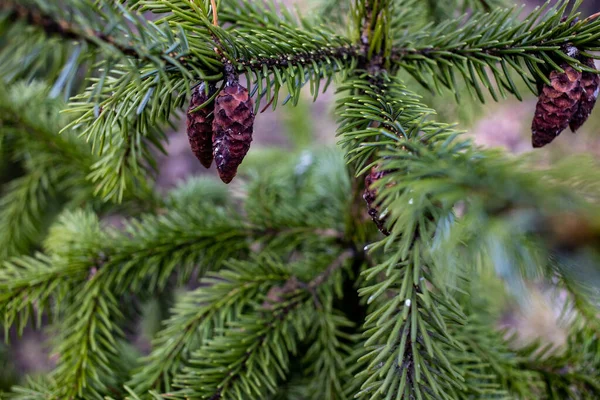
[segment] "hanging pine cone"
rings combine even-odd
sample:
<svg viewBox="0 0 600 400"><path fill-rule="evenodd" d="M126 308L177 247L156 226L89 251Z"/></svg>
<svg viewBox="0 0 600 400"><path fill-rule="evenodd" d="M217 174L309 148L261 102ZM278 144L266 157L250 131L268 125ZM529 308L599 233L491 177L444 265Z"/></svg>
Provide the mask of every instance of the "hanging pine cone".
<svg viewBox="0 0 600 400"><path fill-rule="evenodd" d="M386 235L390 234L388 230L385 227L385 223L386 217L381 215L377 205L376 206L377 198L377 189L372 187L373 183L380 179L388 173L387 171L380 171L378 166L373 166L369 174L365 178L365 188L363 198L366 202L368 207L368 213L376 225L380 232Z"/></svg>
<svg viewBox="0 0 600 400"><path fill-rule="evenodd" d="M207 94L204 82L192 92L190 104L187 114L187 133L190 145L193 152L203 166L207 168L211 166L213 159L212 132L213 114L214 104L212 103L197 111L192 113L191 111L203 104L214 94L215 89L211 84Z"/></svg>
<svg viewBox="0 0 600 400"><path fill-rule="evenodd" d="M228 183L235 177L238 168L249 149L252 139L254 118L253 103L247 89L240 85L236 77L228 76L226 87L220 92L215 101L212 142L213 142L213 153L219 175L223 182Z"/></svg>
<svg viewBox="0 0 600 400"><path fill-rule="evenodd" d="M600 75L593 73L584 71L581 77L580 84L583 90L579 106L572 117L569 125L572 131L575 132L585 123L595 105L598 96L600 81ZM596 70L595 64L593 59L586 57L580 57L580 61L588 67Z"/></svg>
<svg viewBox="0 0 600 400"><path fill-rule="evenodd" d="M542 147L551 142L568 126L571 119L578 109L583 90L580 84L582 74L571 67L567 65L560 65L564 72L553 71L550 75L551 85L544 85L541 91L536 108L535 115L532 124L532 143L535 148Z"/></svg>

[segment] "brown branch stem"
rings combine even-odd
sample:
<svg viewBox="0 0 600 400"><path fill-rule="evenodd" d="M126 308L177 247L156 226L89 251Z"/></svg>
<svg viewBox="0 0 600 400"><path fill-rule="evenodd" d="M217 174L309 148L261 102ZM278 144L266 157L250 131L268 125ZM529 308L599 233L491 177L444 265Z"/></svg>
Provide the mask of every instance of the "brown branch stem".
<svg viewBox="0 0 600 400"><path fill-rule="evenodd" d="M600 17L600 12L598 12L596 13L591 15L587 17L584 21L584 23L588 23L597 18Z"/></svg>
<svg viewBox="0 0 600 400"><path fill-rule="evenodd" d="M353 257L355 252L349 249L342 252L325 270L310 281L307 285L309 289L314 290L328 280L329 277L336 271L344 265L345 261Z"/></svg>
<svg viewBox="0 0 600 400"><path fill-rule="evenodd" d="M213 26L218 26L218 15L216 1L214 0L210 0L212 11Z"/></svg>

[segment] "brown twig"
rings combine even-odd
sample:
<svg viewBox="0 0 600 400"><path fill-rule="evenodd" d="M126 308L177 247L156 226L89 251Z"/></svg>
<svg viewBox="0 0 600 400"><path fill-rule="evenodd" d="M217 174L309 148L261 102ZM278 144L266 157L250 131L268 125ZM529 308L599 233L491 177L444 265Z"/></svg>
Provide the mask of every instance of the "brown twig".
<svg viewBox="0 0 600 400"><path fill-rule="evenodd" d="M216 0L210 0L211 5L212 9L212 14L213 24L214 26L218 26L218 14L217 9Z"/></svg>
<svg viewBox="0 0 600 400"><path fill-rule="evenodd" d="M337 270L343 266L345 261L353 257L354 255L354 251L349 249L341 253L325 270L310 281L307 285L309 289L313 290L322 284Z"/></svg>
<svg viewBox="0 0 600 400"><path fill-rule="evenodd" d="M268 292L266 301L262 306L267 309L272 309L273 305L283 300L285 296L293 293L300 289L308 290L312 294L315 299L315 303L318 304L316 293L316 289L325 282L337 270L343 266L345 261L354 256L355 252L351 249L347 249L340 254L325 270L316 276L308 283L302 282L295 276L290 277L282 286L275 286Z"/></svg>
<svg viewBox="0 0 600 400"><path fill-rule="evenodd" d="M582 22L587 23L588 23L593 20L599 17L600 17L600 12L598 12L589 16Z"/></svg>

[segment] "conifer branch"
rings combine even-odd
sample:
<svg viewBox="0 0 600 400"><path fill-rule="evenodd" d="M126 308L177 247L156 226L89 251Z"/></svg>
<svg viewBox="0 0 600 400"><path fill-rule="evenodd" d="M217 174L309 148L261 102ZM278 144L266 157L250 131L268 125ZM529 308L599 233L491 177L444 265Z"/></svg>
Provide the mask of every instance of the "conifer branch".
<svg viewBox="0 0 600 400"><path fill-rule="evenodd" d="M0 121L5 141L9 144L6 156L20 164L26 174L7 183L7 192L0 201L0 224L5 227L0 232L0 261L22 254L28 254L32 247L39 244L44 226L49 223L60 208L50 207L60 196L65 197L65 203L87 197L92 192L84 177L93 160L84 144L80 143L71 135L58 136L57 133L62 123L57 115L62 103L58 101L45 99L48 93L46 86L37 84L27 85L19 83L10 88L0 84Z"/></svg>
<svg viewBox="0 0 600 400"><path fill-rule="evenodd" d="M8 394L10 400L59 400L53 392L56 384L50 379L46 377L35 377L37 378L28 377L23 384L25 386L16 386L12 388L12 392Z"/></svg>
<svg viewBox="0 0 600 400"><path fill-rule="evenodd" d="M56 35L68 40L84 41L93 46L98 46L99 41L110 45L125 55L135 57L145 58L147 56L141 55L137 49L132 46L122 44L114 37L101 32L83 28L74 24L67 19L59 19L52 15L45 13L40 9L6 0L0 6L0 10L7 13L6 18L14 22L19 20L23 20L30 25L39 27L45 31L47 35Z"/></svg>
<svg viewBox="0 0 600 400"><path fill-rule="evenodd" d="M100 280L101 269L99 275L93 276L80 292L73 297L72 302L67 310L67 317L59 324L61 340L54 350L58 356L57 366L53 373L56 379L58 393L61 398L68 399L82 398L91 399L103 399L104 394L108 392L108 383L114 380L115 367L118 361L117 341L125 336L118 324L123 317L118 300Z"/></svg>
<svg viewBox="0 0 600 400"><path fill-rule="evenodd" d="M316 296L315 290L325 283L327 279L352 253L344 252L311 281L312 285L302 285L296 277L285 278L290 273L268 258L260 257L249 263L230 263L231 269L226 269L213 276L215 280L212 285L205 289L200 289L206 308L214 311L212 323L208 318L194 329L203 336L197 344L203 344L196 354L193 354L188 366L175 381L187 388L178 392L162 395L167 398L182 396L200 396L200 398L228 398L227 392L240 396L240 389L247 395L258 395L259 388L237 387L238 374L245 375L246 368L251 375L260 365L246 366L246 363L260 363L261 370L266 371L262 365L262 356L254 355L255 351L263 352L263 348L270 346L269 334L266 330L264 335L259 336L259 344L254 340L247 341L251 348L245 351L241 361L237 361L227 368L234 368L238 372L221 375L224 371L215 371L214 375L223 377L225 383L218 385L219 390L214 393L205 392L207 388L189 384L196 379L191 377L203 376L210 381L217 378L211 373L206 374L200 366L207 362L207 354L223 354L220 349L223 343L229 343L229 335L237 335L238 329L234 327L245 325L250 320L259 321L257 327L262 326L261 321L267 321L262 314L272 315L273 321L266 323L266 327L277 329L276 321L288 319L288 315L312 296ZM258 309L254 310L255 316L244 315L243 311L252 305L249 301L253 292L256 296L263 292L265 301ZM274 392L274 377L266 376L268 391ZM288 367L284 364L280 364L280 374ZM321 301L313 302L313 307L321 305ZM213 334L220 331L225 333L213 337ZM156 362L164 362L164 358L156 358ZM224 305L223 309L219 310L219 304ZM239 389L228 388L229 384ZM282 363L280 350L278 358ZM222 362L219 356L215 361ZM224 294L225 289L230 295ZM276 286L279 281L282 285Z"/></svg>
<svg viewBox="0 0 600 400"><path fill-rule="evenodd" d="M10 190L0 203L0 228L14 220L9 253L28 252L43 238L42 220L63 209L95 199L89 180L104 201L137 196L135 204L161 204L152 214L129 217L123 228L103 228L93 208L113 210L113 205L64 212L51 226L43 244L44 253L10 259L0 265L0 313L5 329L20 329L47 314L55 331L58 366L48 379L14 390L16 399L173 399L317 398L381 400L391 398L455 399L551 396L562 398L592 397L599 389L594 380L599 358L595 302L600 212L594 203L600 196L593 173L580 177L581 165L546 171L499 152L477 148L452 126L432 120L435 112L405 87L397 75L404 69L430 90L456 89L459 76L478 100L520 93L511 75L518 73L533 92L562 64L590 71L561 47L567 43L586 56L600 47L600 22L594 15L583 20L561 0L551 10L538 9L521 21L514 10L491 11L499 0L451 0L436 3L413 0L356 0L343 20L351 27L349 37L333 32L330 19L298 17L271 1L229 0L215 0L88 0L57 2L8 0L0 5L0 30L7 39L0 44L0 75L12 88L0 87L0 122L3 149L27 174L2 188ZM232 81L244 74L256 106L297 102L305 85L315 98L339 76L338 133L348 166L336 154L309 150L301 158L279 157L274 168L258 169L232 200L227 190L205 179L193 179L158 202L148 183L155 170L154 150L162 150L166 130L200 80L219 88L226 72ZM577 311L574 329L564 353L550 354L539 344L515 351L495 328L490 312L471 300L482 271L494 272L514 291L527 276L543 277L574 295L568 306ZM197 274L201 287L179 299L155 339L151 353L131 372L133 361L122 355L129 317L140 313L128 304L161 295ZM47 118L59 112L32 100L77 92L68 109L74 118ZM54 81L51 90L19 92L18 79ZM376 237L374 227L366 223L362 194L366 184L368 207L386 237ZM72 129L90 142L93 155L72 136L55 136L59 129ZM469 11L469 19L447 18L460 9ZM569 234L569 225L586 228L576 239ZM160 20L146 20L141 12L161 13ZM426 25L442 15L448 22Z"/></svg>
<svg viewBox="0 0 600 400"><path fill-rule="evenodd" d="M308 337L313 343L302 358L305 366L305 376L314 376L318 379L311 380L308 390L308 398L324 398L334 400L346 400L352 398L343 391L346 384L351 378L351 374L347 370L345 360L351 351L350 344L356 340L346 332L353 327L353 323L342 314L332 309L331 301L333 297L329 296L323 307L316 310L317 314L316 321Z"/></svg>
<svg viewBox="0 0 600 400"><path fill-rule="evenodd" d="M39 241L46 210L48 203L55 194L59 181L66 177L52 173L47 173L43 171L33 171L23 177L10 182L7 188L8 192L0 201L0 225L7 227L0 232L0 260L6 260L12 257L28 253L32 246Z"/></svg>
<svg viewBox="0 0 600 400"><path fill-rule="evenodd" d="M576 59L567 55L562 46L566 43L571 43L583 52L593 51L600 46L597 35L600 31L600 24L588 20L577 21L578 14L576 8L567 13L568 2L561 0L553 7L544 6L534 11L522 21L518 18L520 9L497 9L491 13L447 22L423 34L401 36L395 41L391 57L392 61L409 72L421 84L433 91L445 87L458 93L456 83L457 75L463 78L472 94L481 101L485 101L484 91L489 91L493 98L505 97L507 91L521 100L521 95L513 79L514 75L521 76L528 88L537 95L537 82L548 82L549 68L560 69L558 65L563 63L585 70L589 70Z"/></svg>
<svg viewBox="0 0 600 400"><path fill-rule="evenodd" d="M36 326L40 327L42 315L46 312L53 316L57 313L52 307L52 299L62 297L66 294L63 290L69 287L68 281L76 281L85 277L87 271L76 272L65 266L56 266L51 258L38 253L35 257L24 256L3 262L0 277L0 312L6 335L11 326L15 325L20 333L33 320Z"/></svg>
<svg viewBox="0 0 600 400"><path fill-rule="evenodd" d="M437 181L446 171L465 172L469 175L477 170L491 175L483 179L480 173L467 180L477 184L463 199L469 199L463 226L474 227L473 236L502 247L501 253L497 253L498 247L489 250L498 271L512 286L516 283L510 279L538 269L538 249L526 245L530 239L516 236L505 208L522 207L529 203L538 212L558 212L562 206L556 208L551 202L570 195L568 191L560 188L547 197L548 186L530 172L516 173L515 161L503 160L498 154L471 147L470 143L456 139L456 134L450 126L426 121L431 111L424 107L400 83L394 83L383 74L375 77L367 75L350 80L342 89L348 93L339 99L341 143L350 149L348 157L362 172L375 165L386 173L377 183L380 210L385 210L391 236L370 248L395 252L389 261L366 270L368 280L384 274L381 280L361 289L361 294L373 301L390 292L393 300L381 300L373 317L366 319L367 354L363 356L366 364L361 375L362 390L358 395L371 399L381 398L391 387L406 395L433 391L439 397L442 392L454 399L464 389L459 378L465 373L455 364L449 372L432 372L428 378L420 378L415 370L407 367L419 362L421 372L431 368L451 366L444 359L445 346L459 343L449 336L424 338L432 332L447 332L462 314L451 295L436 285L435 279L438 264L447 271L449 266L457 266L457 261L447 257L455 251L444 246L443 257L435 258L435 243L443 242L446 235L438 227L449 225L462 226L460 220L452 223L451 211L447 206L458 201L457 194L469 186L466 179L448 186ZM440 303L434 307L441 315L429 319L424 316L432 303L418 301L432 286L440 291L431 296ZM444 154L453 154L450 159L485 163L487 167L443 166ZM398 362L406 367L396 375L389 362L379 371L381 361L397 357L387 352L398 348L400 352ZM449 327L424 329L419 318L440 323L447 323ZM435 346L421 352L416 337L423 338L425 346ZM488 189L499 193L484 195L482 183L489 182ZM500 199L507 193L519 194L507 203ZM502 183L519 186L518 190L501 189ZM460 280L469 273L454 268ZM487 228L476 224L476 220L492 223ZM429 282L428 287L421 286L416 276ZM456 376L451 381L437 380L441 376ZM404 300L407 308L403 313L398 310ZM501 202L506 206L493 205L491 198ZM473 251L481 246L473 243L468 246ZM387 319L392 312L400 313L395 318ZM523 255L524 248L529 248L529 258ZM412 256L422 261L413 266ZM407 297L407 292L417 294L417 298ZM544 272L550 277L555 273L549 269ZM377 105L381 111L374 112L372 105ZM400 159L411 159L405 163L396 163ZM431 182L431 190L421 191ZM507 223L506 228L498 229L499 224ZM417 318L413 315L415 307L419 310ZM493 223L488 218L493 215L497 216ZM444 187L448 189L448 198L444 194ZM509 172L511 177L500 177ZM481 202L475 200L482 194ZM447 236L460 237L454 233Z"/></svg>
<svg viewBox="0 0 600 400"><path fill-rule="evenodd" d="M186 388L181 394L168 395L164 398L177 398L194 397L213 400L231 398L240 399L250 396L259 398L276 391L277 386L276 379L284 377L289 368L289 353L295 354L297 350L297 342L305 336L310 320L311 300L306 301L307 295L292 297L265 312L260 310L241 316L239 321L231 323L223 336L219 336L195 353L183 373L175 378L175 383ZM264 363L267 359L271 360L273 368L266 369ZM219 364L223 368L214 368ZM277 340L278 336L284 340Z"/></svg>
<svg viewBox="0 0 600 400"><path fill-rule="evenodd" d="M136 393L144 393L151 389L170 391L171 380L184 362L188 360L193 351L210 341L218 331L223 329L227 324L237 319L258 294L267 292L272 286L285 280L288 274L267 257L262 257L249 262L230 262L225 270L215 274L209 274L203 281L204 286L183 296L174 308L172 317L167 320L165 329L159 332L153 344L153 352L141 361L142 366L134 375L128 383Z"/></svg>

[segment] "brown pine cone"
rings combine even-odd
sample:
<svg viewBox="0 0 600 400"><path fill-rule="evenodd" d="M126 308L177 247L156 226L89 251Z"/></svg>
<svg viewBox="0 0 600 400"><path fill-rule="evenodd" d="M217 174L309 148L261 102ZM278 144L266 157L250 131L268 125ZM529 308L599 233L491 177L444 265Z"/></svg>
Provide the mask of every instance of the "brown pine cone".
<svg viewBox="0 0 600 400"><path fill-rule="evenodd" d="M387 174L387 172L379 170L378 166L373 166L369 174L366 175L365 180L365 188L363 198L366 202L368 207L368 213L379 230L381 232L386 235L391 234L385 227L386 216L381 216L378 206L376 205L377 199L377 189L373 188L372 184Z"/></svg>
<svg viewBox="0 0 600 400"><path fill-rule="evenodd" d="M544 85L539 97L534 118L532 124L532 142L534 148L542 147L551 142L568 126L571 119L578 109L583 90L580 84L582 74L571 67L567 65L561 65L565 72L553 71L550 75L551 85Z"/></svg>
<svg viewBox="0 0 600 400"><path fill-rule="evenodd" d="M586 121L595 105L598 96L600 81L600 76L597 74L589 72L583 72L581 77L580 84L583 90L579 106L570 121L570 127L573 132L576 132ZM595 64L593 59L585 57L580 57L582 63L591 68L596 69Z"/></svg>
<svg viewBox="0 0 600 400"><path fill-rule="evenodd" d="M240 85L236 79L229 82L216 98L215 103L212 140L213 146L213 153L219 175L223 182L228 183L235 177L238 168L249 149L252 139L254 118L253 103L247 89Z"/></svg>
<svg viewBox="0 0 600 400"><path fill-rule="evenodd" d="M193 152L203 166L210 169L213 159L212 136L212 130L214 102L193 113L191 111L206 102L215 92L215 88L210 84L208 94L205 92L205 83L203 83L192 92L190 104L187 114L187 133L190 145Z"/></svg>

